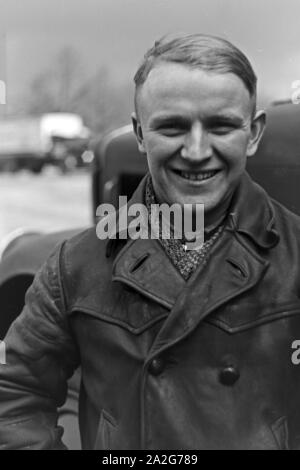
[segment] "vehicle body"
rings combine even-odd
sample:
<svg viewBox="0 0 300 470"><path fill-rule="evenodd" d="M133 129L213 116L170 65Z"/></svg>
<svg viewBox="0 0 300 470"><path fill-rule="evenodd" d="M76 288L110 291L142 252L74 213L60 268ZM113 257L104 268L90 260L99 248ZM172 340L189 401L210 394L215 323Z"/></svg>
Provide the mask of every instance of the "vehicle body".
<svg viewBox="0 0 300 470"><path fill-rule="evenodd" d="M289 104L270 108L268 112L268 126L257 154L249 160L247 169L253 178L266 188L270 195L300 215L300 107ZM93 215L101 202L108 202L117 205L119 194L130 196L147 170L146 156L140 154L130 125L126 126L109 134L104 138L95 142L92 150L94 154L92 181L92 195ZM0 339L2 339L10 323L20 312L24 304L24 298L26 290L30 285L37 270L56 245L77 232L73 230L45 235L33 233L29 233L19 236L9 243L3 251L0 266L0 304L1 308L0 327Z"/></svg>
<svg viewBox="0 0 300 470"><path fill-rule="evenodd" d="M266 130L256 155L248 160L248 171L254 180L264 187L270 196L277 200L289 209L300 216L300 135L299 131L300 127L300 106L289 103L272 106L267 113L267 125Z"/></svg>
<svg viewBox="0 0 300 470"><path fill-rule="evenodd" d="M0 170L15 171L22 169L29 169L34 172L39 173L46 164L58 166L63 170L73 168L79 166L83 166L84 163L81 157L87 147L89 135L89 131L83 124L81 117L75 114L67 113L50 113L35 117L31 116L17 117L6 117L0 120Z"/></svg>

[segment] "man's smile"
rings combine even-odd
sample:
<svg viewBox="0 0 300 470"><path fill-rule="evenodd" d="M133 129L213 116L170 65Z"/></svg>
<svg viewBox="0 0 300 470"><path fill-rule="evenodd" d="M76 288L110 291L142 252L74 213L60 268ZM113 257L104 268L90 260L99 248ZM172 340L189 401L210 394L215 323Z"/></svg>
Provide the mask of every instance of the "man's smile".
<svg viewBox="0 0 300 470"><path fill-rule="evenodd" d="M172 172L182 179L193 183L194 184L199 184L205 181L210 180L216 176L221 170L215 170L197 171L185 170L175 169L171 169Z"/></svg>

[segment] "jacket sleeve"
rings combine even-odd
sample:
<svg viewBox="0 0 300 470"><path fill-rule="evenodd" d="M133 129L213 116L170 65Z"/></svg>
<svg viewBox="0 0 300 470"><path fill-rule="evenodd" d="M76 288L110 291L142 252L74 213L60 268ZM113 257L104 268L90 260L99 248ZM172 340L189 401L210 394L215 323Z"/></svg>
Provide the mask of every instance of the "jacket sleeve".
<svg viewBox="0 0 300 470"><path fill-rule="evenodd" d="M67 381L78 365L78 352L73 340L66 313L60 270L61 248L54 252L37 274L32 285L26 294L25 307L20 315L11 326L4 340L6 352L6 364L0 364L0 449L61 449L65 448L61 440L63 429L57 425L57 408L64 404L67 392Z"/></svg>

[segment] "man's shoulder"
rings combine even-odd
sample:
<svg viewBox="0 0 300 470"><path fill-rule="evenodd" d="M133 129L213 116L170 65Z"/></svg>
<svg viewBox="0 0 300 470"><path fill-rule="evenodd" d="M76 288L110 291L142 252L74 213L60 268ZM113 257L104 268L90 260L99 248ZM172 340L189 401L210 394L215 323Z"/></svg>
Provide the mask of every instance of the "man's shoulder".
<svg viewBox="0 0 300 470"><path fill-rule="evenodd" d="M297 244L300 251L300 216L290 210L276 200L270 198L271 203L274 211L274 215L276 228L280 236L281 240L288 244L292 242Z"/></svg>
<svg viewBox="0 0 300 470"><path fill-rule="evenodd" d="M108 240L100 240L97 236L95 227L91 227L79 233L65 241L62 252L62 262L65 263L66 267L69 271L73 271L77 269L83 269L86 267L93 268L91 267L101 266L103 267L109 261L106 255Z"/></svg>
<svg viewBox="0 0 300 470"><path fill-rule="evenodd" d="M300 231L300 216L293 212L276 200L272 198L270 198L270 200L274 209L275 216L276 220L276 222L282 226L281 228L284 228L288 226L291 228L295 229L296 231Z"/></svg>
<svg viewBox="0 0 300 470"><path fill-rule="evenodd" d="M99 296L101 292L107 290L111 284L112 280L113 259L106 255L109 240L100 240L97 236L95 227L93 227L77 234L71 238L65 241L61 247L60 254L59 269L61 282L67 307L68 310L79 303L85 298L90 300L85 302L88 306Z"/></svg>
<svg viewBox="0 0 300 470"><path fill-rule="evenodd" d="M68 252L72 253L75 251L81 250L85 253L89 252L89 250L96 250L101 251L105 250L107 240L101 240L97 237L96 230L95 226L92 226L74 235L66 240L65 244L65 248Z"/></svg>

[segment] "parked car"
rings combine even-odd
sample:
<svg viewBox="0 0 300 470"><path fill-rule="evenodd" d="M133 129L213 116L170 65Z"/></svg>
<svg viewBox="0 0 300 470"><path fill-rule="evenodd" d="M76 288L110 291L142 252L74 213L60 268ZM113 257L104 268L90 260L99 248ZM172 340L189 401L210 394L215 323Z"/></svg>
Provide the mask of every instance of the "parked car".
<svg viewBox="0 0 300 470"><path fill-rule="evenodd" d="M268 125L259 150L254 158L249 159L248 170L252 177L264 187L272 197L278 200L300 216L300 107L289 104L271 107L267 112ZM26 233L18 233L8 241L2 249L0 264L0 339L2 339L10 324L20 313L24 304L25 293L32 281L37 270L57 244L77 233L80 229L76 230L48 234ZM88 151L94 154L92 177L92 203L94 215L99 204L103 202L109 202L117 205L119 194L130 196L147 170L147 165L145 156L139 153L135 139L130 126L126 126L111 133L94 143L93 148ZM65 422L66 436L65 441L71 443L69 448L78 448L78 432L76 416L76 402L78 394L79 379L78 375L71 381L68 400L65 406L60 419L70 418ZM97 222L94 216L93 224Z"/></svg>
<svg viewBox="0 0 300 470"><path fill-rule="evenodd" d="M67 171L74 168L84 166L85 162L83 156L87 148L90 132L84 125L82 119L79 115L71 113L49 113L39 116L7 117L0 119L0 170L13 172L23 169L28 169L35 173L39 173L45 165L53 165L58 167L63 171Z"/></svg>

